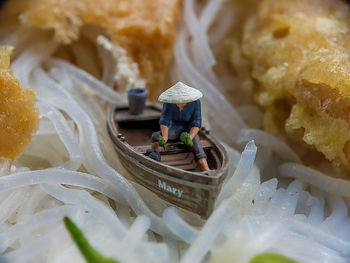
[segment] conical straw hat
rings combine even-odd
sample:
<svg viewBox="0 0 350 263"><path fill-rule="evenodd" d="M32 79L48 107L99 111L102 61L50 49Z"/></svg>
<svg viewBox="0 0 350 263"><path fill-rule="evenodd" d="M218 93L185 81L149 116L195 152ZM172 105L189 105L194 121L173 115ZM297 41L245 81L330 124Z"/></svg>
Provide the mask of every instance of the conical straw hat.
<svg viewBox="0 0 350 263"><path fill-rule="evenodd" d="M177 83L165 91L160 95L158 99L160 102L169 103L186 103L194 101L200 99L203 95L200 91L189 86L188 86L181 82L177 82Z"/></svg>

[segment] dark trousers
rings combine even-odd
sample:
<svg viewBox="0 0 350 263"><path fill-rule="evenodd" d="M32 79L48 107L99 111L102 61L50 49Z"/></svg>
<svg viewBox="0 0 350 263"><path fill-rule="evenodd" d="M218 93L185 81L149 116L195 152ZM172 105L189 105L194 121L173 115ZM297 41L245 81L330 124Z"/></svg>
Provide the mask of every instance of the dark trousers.
<svg viewBox="0 0 350 263"><path fill-rule="evenodd" d="M193 147L191 147L194 153L196 161L197 160L204 158L207 158L202 146L198 135L196 135L193 139ZM168 139L171 140L179 140L180 136L180 134L171 129L169 129L168 134ZM152 142L158 142L159 140L159 136L161 135L161 131L159 131L153 133L151 138Z"/></svg>

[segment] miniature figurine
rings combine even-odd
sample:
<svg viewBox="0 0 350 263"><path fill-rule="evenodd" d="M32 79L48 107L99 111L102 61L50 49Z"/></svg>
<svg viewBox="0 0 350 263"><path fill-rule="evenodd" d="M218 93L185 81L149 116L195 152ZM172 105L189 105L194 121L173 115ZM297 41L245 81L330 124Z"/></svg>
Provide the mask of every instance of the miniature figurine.
<svg viewBox="0 0 350 263"><path fill-rule="evenodd" d="M165 102L163 106L157 103L147 102L143 113L134 114L129 105L123 103L110 105L107 120L107 127L108 131L120 160L135 182L151 191L160 198L171 204L197 214L204 219L208 218L215 206L214 205L220 189L228 174L229 162L228 156L223 145L207 129L200 129L201 123L200 99L203 95L198 91L178 82L174 89L170 89L160 96L160 100ZM153 146L156 150L150 149L152 133L159 129L159 122L161 132L153 134ZM151 160L148 151L157 157L162 158L161 162ZM159 152L161 146L167 150L160 156ZM179 140L190 146L186 148ZM178 140L174 142L169 141L174 138ZM190 153L191 148L196 154ZM198 159L199 163L194 160Z"/></svg>
<svg viewBox="0 0 350 263"><path fill-rule="evenodd" d="M193 150L195 157L199 164L202 171L209 171L207 160L207 157L204 151L199 138L198 133L201 127L201 108L200 99L203 95L200 91L188 86L181 82L180 81L160 95L158 100L164 103L159 123L160 125L160 131L153 133L151 138L152 140L152 150L148 149L149 157L160 162L161 158L160 153L160 147L166 148L166 144L168 140L180 140L187 145Z"/></svg>

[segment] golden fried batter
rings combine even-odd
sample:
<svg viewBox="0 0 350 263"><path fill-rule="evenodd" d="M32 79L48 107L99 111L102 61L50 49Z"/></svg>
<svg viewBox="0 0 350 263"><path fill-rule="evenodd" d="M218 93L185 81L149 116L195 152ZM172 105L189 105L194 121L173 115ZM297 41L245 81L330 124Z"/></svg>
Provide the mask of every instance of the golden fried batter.
<svg viewBox="0 0 350 263"><path fill-rule="evenodd" d="M39 121L39 112L34 106L34 92L28 89L22 90L19 81L13 76L12 71L8 69L10 62L10 55L12 48L0 46L0 128L0 157L3 157L13 159L22 154L29 143L33 134L37 129Z"/></svg>
<svg viewBox="0 0 350 263"><path fill-rule="evenodd" d="M245 88L253 94L255 100L266 109L264 121L264 128L272 133L283 132L312 146L324 155L336 165L349 165L350 155L350 27L350 14L348 5L344 2L337 0L286 0L282 1L268 0L263 0L256 3L256 9L245 17L243 33L237 33L233 44L232 55L231 59Z"/></svg>
<svg viewBox="0 0 350 263"><path fill-rule="evenodd" d="M139 66L143 78L147 79L150 88L157 86L163 80L172 56L172 49L178 21L180 14L181 0L99 0L101 1L87 0L8 0L1 11L0 26L7 26L19 23L43 29L50 29L54 30L56 39L62 43L69 44L74 40L78 39L80 31L83 25L97 25L111 38L112 42L119 45L127 50L128 54Z"/></svg>

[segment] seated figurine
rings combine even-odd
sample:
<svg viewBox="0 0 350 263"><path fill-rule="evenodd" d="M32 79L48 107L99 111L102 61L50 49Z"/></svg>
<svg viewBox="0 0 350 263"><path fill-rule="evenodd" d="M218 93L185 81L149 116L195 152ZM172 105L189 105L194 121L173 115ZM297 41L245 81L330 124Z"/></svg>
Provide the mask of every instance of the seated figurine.
<svg viewBox="0 0 350 263"><path fill-rule="evenodd" d="M158 161L161 161L160 150L161 145L166 150L166 142L169 140L180 140L192 148L196 159L200 166L202 171L208 171L209 169L207 161L207 157L204 151L199 138L198 133L201 127L201 108L200 99L203 95L200 91L186 85L181 82L178 82L159 96L159 101L164 103L159 123L160 125L160 131L156 132L152 134L152 150L148 151L150 159L151 158Z"/></svg>

